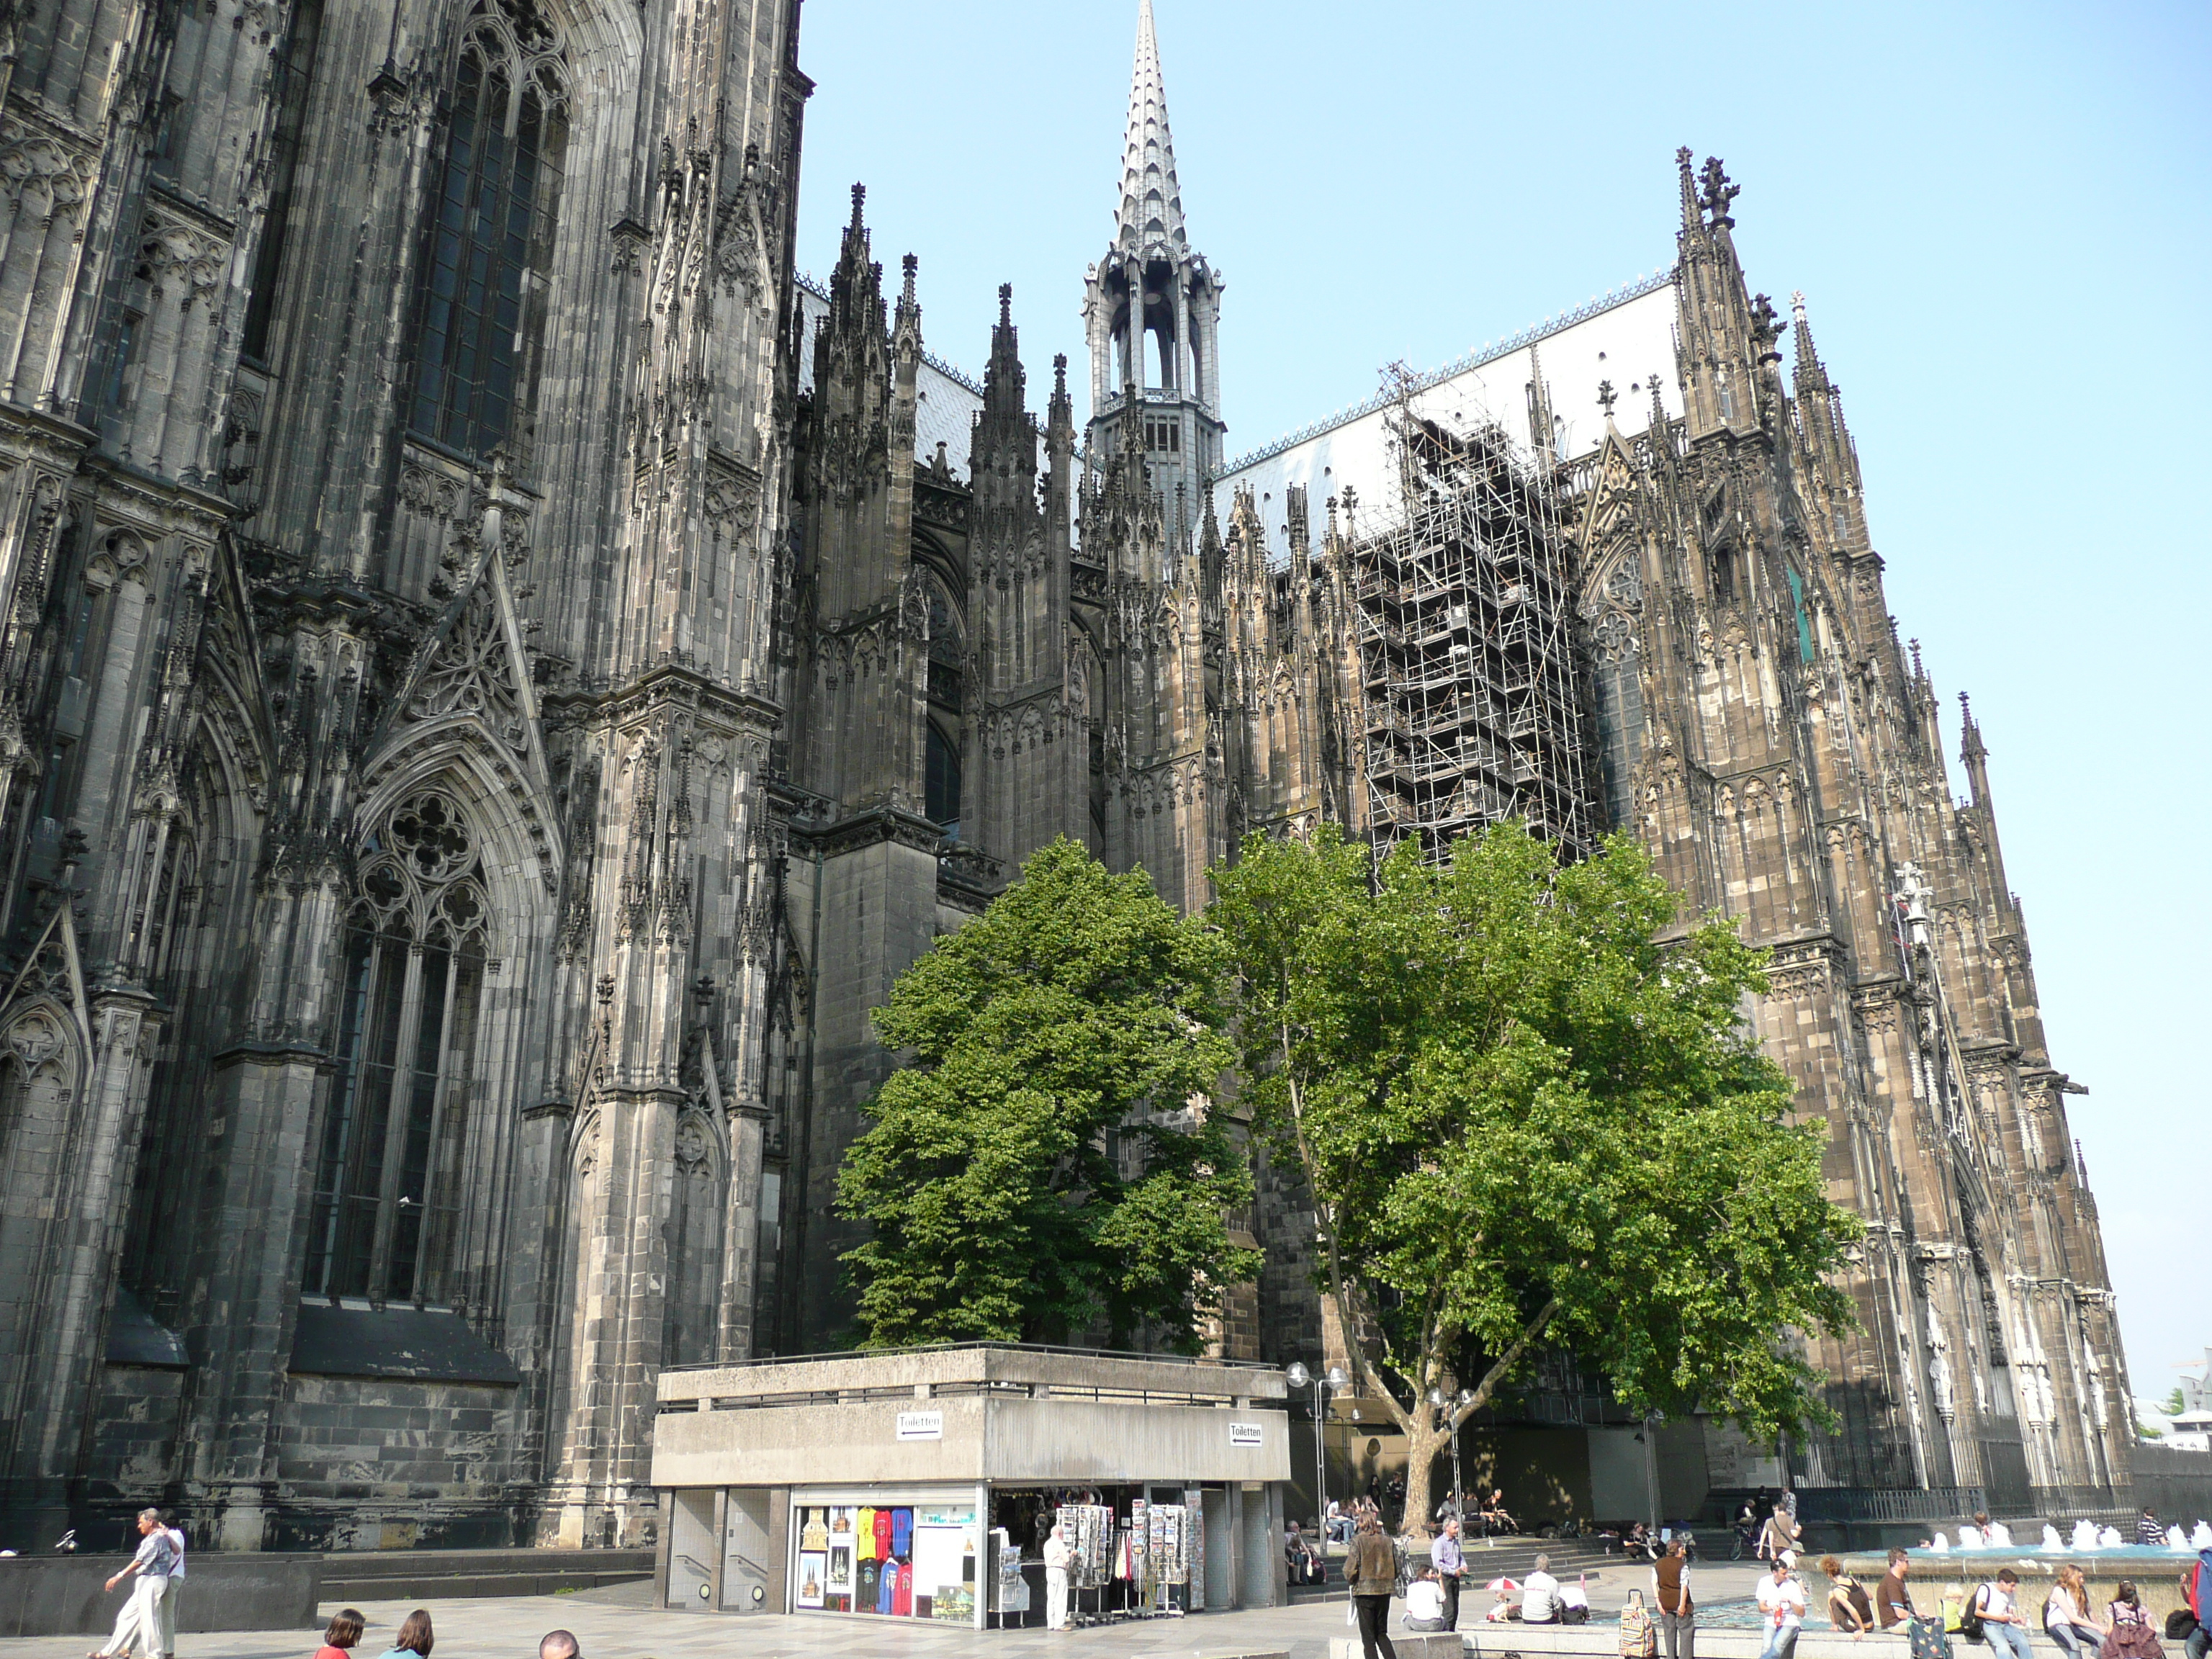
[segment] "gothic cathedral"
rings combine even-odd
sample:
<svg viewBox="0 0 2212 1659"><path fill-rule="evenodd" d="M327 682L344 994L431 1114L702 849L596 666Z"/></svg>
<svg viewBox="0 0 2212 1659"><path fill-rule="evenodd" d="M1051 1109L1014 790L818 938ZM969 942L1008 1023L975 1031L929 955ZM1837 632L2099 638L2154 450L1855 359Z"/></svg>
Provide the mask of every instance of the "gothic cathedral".
<svg viewBox="0 0 2212 1659"><path fill-rule="evenodd" d="M1738 268L1726 176L1681 165L1683 227L1662 305L1676 339L1644 415L1568 442L1528 342L1524 435L1442 412L1457 380L1408 387L1389 420L1400 459L1357 480L1313 465L1328 434L1232 464L1222 416L1221 281L1184 225L1149 0L1142 5L1115 235L1083 283L1091 359L1084 425L1062 358L1036 417L1007 295L978 381L925 351L915 262L887 289L860 193L826 289L793 271L803 109L796 0L46 1L0 14L0 1510L18 1547L151 1502L178 1507L204 1548L638 1543L652 1536L653 1378L662 1366L824 1347L842 1329L835 1170L890 1061L866 1019L900 971L1063 834L1188 908L1243 834L1334 821L1384 837L1518 814L1572 847L1606 824L1641 835L1696 905L1724 908L1778 956L1760 1029L1832 1130L1832 1189L1874 1224L1852 1273L1864 1330L1825 1355L1845 1429L1798 1460L1817 1485L2112 1494L2128 1485L2128 1395L2093 1205L2073 1153L1972 720L1952 797L1929 678L1893 635L1840 408L1799 312L1789 380L1780 322ZM1376 649L1422 533L1401 485L1415 454L1501 482L1466 534L1515 541L1526 574L1468 597L1449 623L1498 639L1534 690L1455 741L1450 796L1405 793L1393 734L1473 718L1475 686L1399 719L1414 670ZM1254 1358L1319 1357L1320 1319L1297 1255L1297 1195L1271 1182L1249 1225L1277 1254L1221 1339Z"/></svg>

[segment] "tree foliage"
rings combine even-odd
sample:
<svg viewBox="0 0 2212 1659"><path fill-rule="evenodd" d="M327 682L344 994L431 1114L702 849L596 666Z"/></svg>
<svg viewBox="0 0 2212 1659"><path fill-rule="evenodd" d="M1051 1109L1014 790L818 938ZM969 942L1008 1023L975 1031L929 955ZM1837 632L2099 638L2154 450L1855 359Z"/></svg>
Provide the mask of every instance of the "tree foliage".
<svg viewBox="0 0 2212 1659"><path fill-rule="evenodd" d="M1318 1206L1325 1292L1338 1303L1367 1395L1383 1398L1410 1438L1409 1520L1425 1516L1431 1459L1543 1346L1567 1348L1633 1409L1672 1415L1702 1406L1761 1436L1828 1420L1811 1370L1786 1334L1845 1329L1853 1321L1848 1297L1825 1279L1861 1228L1825 1196L1820 1164L1825 1126L1790 1124L1791 1085L1741 1022L1747 999L1765 988L1760 957L1717 917L1682 930L1676 898L1632 841L1616 836L1595 859L1565 867L1517 824L1461 842L1448 868L1424 865L1409 842L1379 861L1326 826L1312 843L1251 839L1236 866L1216 872L1215 921L1232 952L1244 1102L1303 1170Z"/></svg>
<svg viewBox="0 0 2212 1659"><path fill-rule="evenodd" d="M865 1109L873 1125L849 1147L840 1176L840 1212L871 1223L872 1237L843 1257L856 1286L865 1340L872 1347L975 1339L1066 1342L1103 1325L1109 1345L1126 1346L1146 1328L1173 1349L1193 1352L1224 1288L1257 1272L1257 1254L1231 1246L1225 1216L1251 1201L1250 1181L1239 1152L1205 1103L1234 1056L1220 1030L1221 941L1158 898L1142 871L1115 877L1065 838L1036 853L983 916L939 941L901 977L874 1021L882 1041L912 1054Z"/></svg>

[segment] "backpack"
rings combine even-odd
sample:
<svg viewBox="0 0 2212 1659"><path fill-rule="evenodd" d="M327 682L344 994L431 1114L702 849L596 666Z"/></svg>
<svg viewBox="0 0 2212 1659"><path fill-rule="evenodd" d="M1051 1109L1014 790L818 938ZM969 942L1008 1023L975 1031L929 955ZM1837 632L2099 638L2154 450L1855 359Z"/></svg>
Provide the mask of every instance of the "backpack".
<svg viewBox="0 0 2212 1659"><path fill-rule="evenodd" d="M1992 1586L1985 1582L1966 1599L1961 1606L1956 1627L1958 1633L1969 1642L1979 1644L1986 1641L1985 1623L1979 1610L1984 1596L1991 1591Z"/></svg>
<svg viewBox="0 0 2212 1659"><path fill-rule="evenodd" d="M1622 1659L1653 1659L1656 1652L1656 1632L1648 1609L1644 1606L1641 1589L1632 1589L1620 1616L1620 1654Z"/></svg>
<svg viewBox="0 0 2212 1659"><path fill-rule="evenodd" d="M1942 1601L1942 1627L1947 1635L1966 1638L1966 1641L1985 1641L1990 1638L1982 1629L1982 1614L1974 1612L1973 1602L1980 1593L1980 1585L1964 1595L1948 1595Z"/></svg>

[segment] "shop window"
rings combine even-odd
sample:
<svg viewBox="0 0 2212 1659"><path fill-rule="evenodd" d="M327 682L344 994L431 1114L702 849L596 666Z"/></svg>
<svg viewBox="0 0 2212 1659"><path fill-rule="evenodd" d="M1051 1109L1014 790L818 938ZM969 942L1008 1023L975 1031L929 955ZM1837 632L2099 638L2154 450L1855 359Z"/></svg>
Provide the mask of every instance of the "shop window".
<svg viewBox="0 0 2212 1659"><path fill-rule="evenodd" d="M974 1503L950 1498L937 1502L887 1504L794 1504L792 1605L795 1611L862 1613L964 1626L974 1625L982 1567Z"/></svg>

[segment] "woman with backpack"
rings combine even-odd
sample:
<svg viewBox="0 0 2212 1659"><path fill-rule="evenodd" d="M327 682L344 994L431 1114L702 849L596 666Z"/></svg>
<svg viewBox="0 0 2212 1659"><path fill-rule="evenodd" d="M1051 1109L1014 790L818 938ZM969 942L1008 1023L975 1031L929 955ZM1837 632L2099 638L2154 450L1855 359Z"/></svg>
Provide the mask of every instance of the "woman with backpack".
<svg viewBox="0 0 2212 1659"><path fill-rule="evenodd" d="M2059 1567L2055 1586L2045 1603L2043 1617L2045 1631L2069 1659L2093 1659L2101 1648L2106 1629L2094 1621L2087 1609L2088 1595L2081 1567L2069 1564Z"/></svg>
<svg viewBox="0 0 2212 1659"><path fill-rule="evenodd" d="M2118 1594L2109 1604L2106 1613L2111 1623L2101 1648L2101 1659L2163 1659L2163 1651L2132 1580L2122 1580L2118 1586Z"/></svg>

